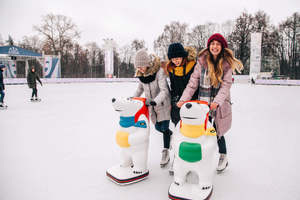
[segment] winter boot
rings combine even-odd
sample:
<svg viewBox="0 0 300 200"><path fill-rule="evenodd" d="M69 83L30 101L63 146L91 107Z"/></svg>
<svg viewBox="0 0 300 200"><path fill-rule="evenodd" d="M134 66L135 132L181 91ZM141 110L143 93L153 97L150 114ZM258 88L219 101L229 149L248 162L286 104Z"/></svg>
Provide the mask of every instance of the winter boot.
<svg viewBox="0 0 300 200"><path fill-rule="evenodd" d="M217 169L217 173L221 173L225 170L228 165L228 161L227 156L226 154L220 154L219 162L218 165Z"/></svg>
<svg viewBox="0 0 300 200"><path fill-rule="evenodd" d="M2 109L2 110L7 108L7 105L3 103L0 102L0 109Z"/></svg>
<svg viewBox="0 0 300 200"><path fill-rule="evenodd" d="M160 164L161 168L165 167L169 162L170 161L169 150L166 148L164 148L162 152L162 158Z"/></svg>

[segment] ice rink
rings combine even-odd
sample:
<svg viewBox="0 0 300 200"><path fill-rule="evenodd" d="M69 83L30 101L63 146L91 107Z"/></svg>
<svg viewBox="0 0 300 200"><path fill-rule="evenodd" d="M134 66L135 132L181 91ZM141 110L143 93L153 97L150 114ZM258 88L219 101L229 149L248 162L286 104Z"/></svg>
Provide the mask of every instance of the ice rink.
<svg viewBox="0 0 300 200"><path fill-rule="evenodd" d="M149 178L142 182L126 186L119 186L108 180L105 174L106 169L118 163L119 155L119 149L115 142L119 114L112 109L111 101L112 97L123 97L132 96L138 83L116 83L46 84L39 88L39 95L43 101L39 103L33 103L29 101L31 92L26 85L6 85L6 100L9 110L0 110L0 200L139 200L143 199L160 200L168 199L168 188L172 181L167 169L161 169L159 164L161 156L162 144L162 136L151 127L149 155L149 165L150 173ZM212 200L251 200L255 199L290 200L300 199L300 116L300 87L276 86L253 86L246 84L234 84L232 88L233 114L233 122L232 129L225 136L227 144L229 163L228 169L222 175L216 175Z"/></svg>

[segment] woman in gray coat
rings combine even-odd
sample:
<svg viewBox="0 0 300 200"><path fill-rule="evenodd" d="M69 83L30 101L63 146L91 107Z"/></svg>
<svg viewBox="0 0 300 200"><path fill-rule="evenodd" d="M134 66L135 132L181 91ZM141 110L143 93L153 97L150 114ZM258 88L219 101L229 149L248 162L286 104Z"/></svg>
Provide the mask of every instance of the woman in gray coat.
<svg viewBox="0 0 300 200"><path fill-rule="evenodd" d="M161 68L161 64L159 58L154 56L153 55L149 56L146 51L142 49L136 53L134 65L136 69L136 73L135 75L140 81L137 89L133 96L138 97L144 93L146 98L146 102L149 106L149 109L151 120L155 126L156 130L163 133L163 138L164 148L162 152L162 159L160 163L161 167L165 167L168 163L170 159L169 155L170 139L172 132L169 128L171 104L170 103L170 91L167 83L166 76L163 69Z"/></svg>

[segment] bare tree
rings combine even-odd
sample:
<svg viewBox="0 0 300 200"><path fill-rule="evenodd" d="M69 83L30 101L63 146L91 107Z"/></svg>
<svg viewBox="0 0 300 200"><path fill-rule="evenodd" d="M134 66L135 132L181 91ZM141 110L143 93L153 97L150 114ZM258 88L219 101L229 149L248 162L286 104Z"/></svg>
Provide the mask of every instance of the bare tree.
<svg viewBox="0 0 300 200"><path fill-rule="evenodd" d="M218 24L209 22L203 25L198 25L193 28L191 32L187 34L188 36L188 45L195 47L197 50L198 51L199 51L205 48L208 39L212 34L216 32L220 32L220 27L222 27Z"/></svg>
<svg viewBox="0 0 300 200"><path fill-rule="evenodd" d="M42 51L43 43L37 35L33 35L35 36L24 36L22 40L18 45L23 48L31 50L38 52L41 52Z"/></svg>
<svg viewBox="0 0 300 200"><path fill-rule="evenodd" d="M137 51L140 49L145 48L145 41L143 40L134 39L131 44L131 49L136 52Z"/></svg>
<svg viewBox="0 0 300 200"><path fill-rule="evenodd" d="M133 53L131 46L127 44L128 45L125 45L119 49L119 53L120 57L122 63L125 63L129 65L131 63L133 55L134 55L134 51Z"/></svg>
<svg viewBox="0 0 300 200"><path fill-rule="evenodd" d="M255 13L253 17L252 32L258 32L262 34L261 55L262 56L261 71L269 71L273 70L274 71L278 71L279 67L277 54L276 49L277 43L276 38L276 34L274 34L275 28L275 27L270 24L270 17L263 11L259 11Z"/></svg>
<svg viewBox="0 0 300 200"><path fill-rule="evenodd" d="M59 15L49 14L42 18L42 22L40 25L34 26L34 30L35 30L45 37L46 43L48 43L52 49L52 51L56 54L58 54L58 52L63 53L64 50L68 44L73 43L76 39L80 37L80 35L76 25L72 22L71 18L69 18L63 15Z"/></svg>
<svg viewBox="0 0 300 200"><path fill-rule="evenodd" d="M89 64L91 77L96 77L100 76L100 74L105 70L101 68L104 68L104 53L95 42L92 42L85 45L87 50L87 56Z"/></svg>
<svg viewBox="0 0 300 200"><path fill-rule="evenodd" d="M97 58L98 54L97 55L98 51L101 51L98 45L94 42L89 42L91 43L87 43L85 46L88 51L88 56L89 64L91 65L95 65L96 63Z"/></svg>
<svg viewBox="0 0 300 200"><path fill-rule="evenodd" d="M204 48L205 48L206 42L208 38L205 25L198 25L194 27L190 33L188 33L188 45L194 46L197 50L198 51L199 51Z"/></svg>
<svg viewBox="0 0 300 200"><path fill-rule="evenodd" d="M281 62L280 60L281 67L280 72L289 76L294 79L296 78L300 78L300 74L299 57L299 41L297 41L296 37L297 31L297 27L300 27L300 14L296 12L292 16L288 18L283 22L279 25L279 29L280 47L279 49L281 57L280 56Z"/></svg>
<svg viewBox="0 0 300 200"><path fill-rule="evenodd" d="M236 19L236 21L235 26L233 31L228 38L229 43L232 45L235 52L236 57L241 60L244 65L244 70L241 72L244 74L248 74L249 72L249 68L250 48L250 35L252 31L253 21L253 16L245 11Z"/></svg>
<svg viewBox="0 0 300 200"><path fill-rule="evenodd" d="M176 22L171 22L171 24L169 25L165 25L163 33L160 35L158 37L154 42L154 49L156 52L156 54L162 57L166 58L167 56L167 54L168 46L172 43L178 42L183 44L184 45L185 45L187 38L187 30L188 26L186 23L182 23L182 24L179 22L174 21Z"/></svg>

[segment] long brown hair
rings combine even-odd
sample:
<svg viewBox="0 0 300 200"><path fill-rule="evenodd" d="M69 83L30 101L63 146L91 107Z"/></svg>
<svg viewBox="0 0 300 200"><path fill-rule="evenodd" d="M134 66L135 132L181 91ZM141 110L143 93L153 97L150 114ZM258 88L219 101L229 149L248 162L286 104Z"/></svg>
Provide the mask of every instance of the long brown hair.
<svg viewBox="0 0 300 200"><path fill-rule="evenodd" d="M222 49L216 60L214 60L213 56L210 52L208 48L206 48L199 53L199 57L200 56L204 54L206 55L206 61L208 66L208 70L211 83L212 86L216 88L219 84L223 82L222 77L223 79L223 64L224 60L230 65L234 75L236 71L240 73L242 69L243 71L243 66L242 62L235 58L232 51L230 49L226 48L222 48Z"/></svg>

